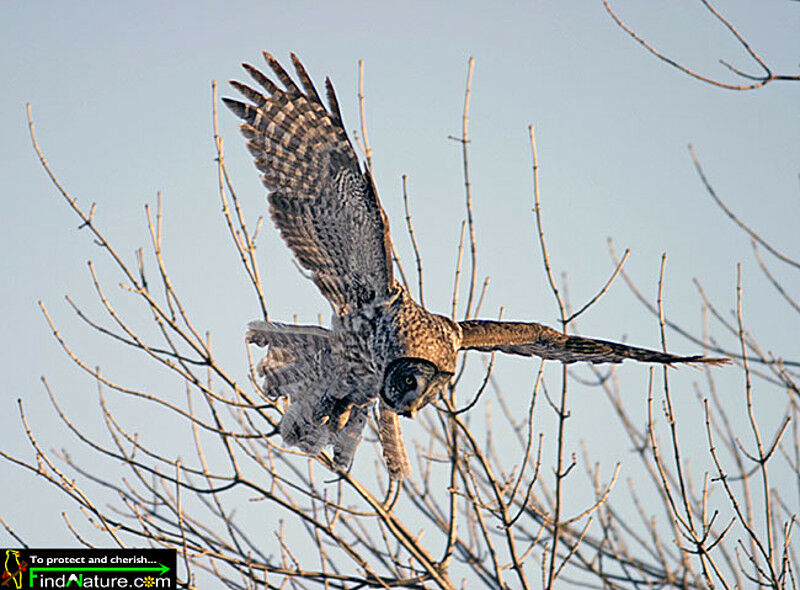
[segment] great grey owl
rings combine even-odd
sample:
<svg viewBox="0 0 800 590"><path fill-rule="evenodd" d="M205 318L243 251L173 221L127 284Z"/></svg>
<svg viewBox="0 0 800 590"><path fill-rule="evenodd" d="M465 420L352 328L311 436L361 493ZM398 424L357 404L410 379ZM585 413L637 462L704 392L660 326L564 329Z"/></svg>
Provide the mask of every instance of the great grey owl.
<svg viewBox="0 0 800 590"><path fill-rule="evenodd" d="M225 104L242 119L241 130L266 187L271 217L290 249L333 308L331 328L252 321L246 340L269 350L257 367L268 397L289 396L289 405L279 428L284 442L314 456L331 444L335 466L349 467L373 403L379 400L379 434L390 476L397 480L410 472L397 415L411 417L440 393L454 374L459 350L497 351L556 360L563 362L619 363L625 359L666 364L722 362L701 356L679 356L605 341L565 335L541 324L476 320L458 322L423 309L393 277L389 225L368 169L362 168L345 131L331 80L326 79L327 107L323 102L298 58L291 54L300 87L268 52L263 55L282 88L253 66L242 64L261 90L235 81L231 84L248 102L224 98Z"/></svg>

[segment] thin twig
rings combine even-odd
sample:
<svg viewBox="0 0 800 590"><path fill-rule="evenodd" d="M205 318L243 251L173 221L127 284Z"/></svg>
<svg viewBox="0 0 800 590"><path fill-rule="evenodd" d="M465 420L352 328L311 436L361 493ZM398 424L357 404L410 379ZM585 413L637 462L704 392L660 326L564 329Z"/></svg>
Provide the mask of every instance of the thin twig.
<svg viewBox="0 0 800 590"><path fill-rule="evenodd" d="M761 76L755 75L748 75L720 60L725 67L740 76L753 81L753 84L730 84L702 75L671 58L656 49L621 20L611 7L608 0L603 0L603 4L607 12L617 25L650 53L665 63L698 80L720 88L742 91L760 88L773 81L800 81L800 75L774 75L769 67L731 23L724 17L706 0L699 0L706 8L732 35L764 72Z"/></svg>

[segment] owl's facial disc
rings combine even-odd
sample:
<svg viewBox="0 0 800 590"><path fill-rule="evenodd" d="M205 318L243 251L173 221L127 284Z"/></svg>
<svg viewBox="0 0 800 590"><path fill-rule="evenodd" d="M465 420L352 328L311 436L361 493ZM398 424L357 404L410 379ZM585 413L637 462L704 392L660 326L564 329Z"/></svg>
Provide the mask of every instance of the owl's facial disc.
<svg viewBox="0 0 800 590"><path fill-rule="evenodd" d="M451 373L440 372L434 364L426 360L415 358L403 358L393 361L387 368L381 393L381 397L386 405L400 415L413 418L417 411L435 398L442 390L444 386L449 380Z"/></svg>

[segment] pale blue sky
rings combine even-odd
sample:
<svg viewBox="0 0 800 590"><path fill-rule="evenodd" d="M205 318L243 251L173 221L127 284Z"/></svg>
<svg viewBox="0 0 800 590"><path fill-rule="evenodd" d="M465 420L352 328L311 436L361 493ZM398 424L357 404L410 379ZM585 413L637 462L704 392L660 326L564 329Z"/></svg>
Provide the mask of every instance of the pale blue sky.
<svg viewBox="0 0 800 590"><path fill-rule="evenodd" d="M502 304L507 318L555 322L556 312L541 266L531 212L531 174L527 124L536 124L546 227L555 271L568 270L571 298L579 306L603 284L612 269L605 238L632 250L627 269L654 299L661 252L668 252L667 308L671 319L699 331L700 303L690 279L697 276L724 313L735 305L736 262L744 263L746 318L763 347L798 360L798 321L762 281L747 240L710 201L694 171L686 146L693 142L711 181L733 210L796 259L800 203L800 84L777 83L751 93L729 92L701 84L654 60L611 23L600 2L404 3L401 9L370 2L269 2L5 3L0 26L0 71L3 80L0 185L4 188L2 246L3 373L7 376L0 405L0 443L4 450L28 455L14 400L22 397L45 447L75 446L53 416L38 378L44 374L88 430L97 420L95 385L68 361L50 335L35 301L42 299L78 352L122 378L143 379L138 361L83 328L62 299L67 293L97 312L85 260L102 258L40 169L27 136L24 104L31 101L40 142L60 181L84 204L98 201L97 221L118 237L124 256L145 243L143 204L164 191L167 255L177 284L230 365L243 374L242 328L259 311L227 241L219 210L211 126L210 82L241 77L240 61L259 63L262 48L283 59L295 50L319 86L328 74L335 83L348 130L357 128L357 59L365 59L368 126L380 195L407 271L413 271L413 258L404 230L399 177L407 173L417 236L425 259L426 303L435 311L448 312L458 231L464 215L460 147L447 136L458 134L468 56L475 56L470 134L480 278L492 276L484 314L493 317ZM618 13L656 45L704 72L730 79L716 61L722 58L754 71L741 49L693 2L669 5L616 1ZM741 1L719 5L777 72L797 73L800 59L800 3L772 0L758 4ZM66 503L42 482L0 463L4 484L0 497L0 513L35 546L70 543L57 520ZM296 270L271 225L264 225L260 253L272 318L312 321L328 307ZM579 322L583 333L658 347L658 326L620 283ZM229 112L219 111L229 166L251 219L264 210L264 193ZM500 363L500 379L525 391L536 364L516 359ZM597 418L596 392L575 393L575 433ZM674 334L668 339L675 352L692 353L697 347ZM647 370L626 364L622 369L640 388ZM98 264L112 290L119 280L108 265ZM783 280L798 293L797 274ZM625 449L608 449L609 465ZM124 310L127 299L113 290ZM683 372L688 383L700 376Z"/></svg>

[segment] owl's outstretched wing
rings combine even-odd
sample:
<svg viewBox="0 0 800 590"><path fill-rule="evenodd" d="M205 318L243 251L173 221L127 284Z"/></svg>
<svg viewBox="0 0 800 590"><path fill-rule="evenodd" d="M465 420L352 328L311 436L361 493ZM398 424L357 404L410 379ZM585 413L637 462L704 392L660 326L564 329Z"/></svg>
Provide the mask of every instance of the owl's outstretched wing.
<svg viewBox="0 0 800 590"><path fill-rule="evenodd" d="M259 90L235 81L230 84L250 102L223 98L224 103L244 121L240 127L269 193L270 213L283 238L302 266L311 272L313 280L339 314L389 295L392 284L391 245L387 220L368 172L361 170L357 157L344 129L332 83L326 78L328 109L323 103L305 69L295 55L291 56L302 89L268 52L263 55L283 89L250 64L242 65L263 90Z"/></svg>
<svg viewBox="0 0 800 590"><path fill-rule="evenodd" d="M619 363L627 359L650 363L659 363L669 365L680 363L692 364L697 363L715 365L726 364L731 361L726 358L712 358L701 355L681 356L609 341L566 335L551 328L537 323L509 322L482 320L471 320L459 322L462 332L461 350L497 351L526 356L537 356L547 359L557 360L563 363L584 362L597 363Z"/></svg>

